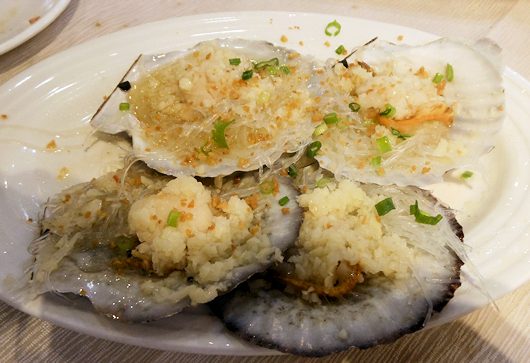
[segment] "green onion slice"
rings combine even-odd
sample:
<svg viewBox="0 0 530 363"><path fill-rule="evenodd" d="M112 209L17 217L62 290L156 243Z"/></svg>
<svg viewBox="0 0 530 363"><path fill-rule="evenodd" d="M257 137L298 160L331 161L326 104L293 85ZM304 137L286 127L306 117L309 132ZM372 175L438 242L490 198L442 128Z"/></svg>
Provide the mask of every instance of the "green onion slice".
<svg viewBox="0 0 530 363"><path fill-rule="evenodd" d="M335 124L339 122L339 120L336 113L334 111L333 113L329 113L324 116L323 119L326 125L327 124Z"/></svg>
<svg viewBox="0 0 530 363"><path fill-rule="evenodd" d="M383 136L377 139L376 140L376 144L378 148L381 153L385 153L390 151L392 150L392 146L387 136Z"/></svg>
<svg viewBox="0 0 530 363"><path fill-rule="evenodd" d="M116 246L122 254L127 254L127 252L132 250L138 245L138 241L136 237L120 236L114 241Z"/></svg>
<svg viewBox="0 0 530 363"><path fill-rule="evenodd" d="M279 67L280 71L284 73L285 74L290 74L291 72L290 68L288 66L284 65L283 65Z"/></svg>
<svg viewBox="0 0 530 363"><path fill-rule="evenodd" d="M420 210L418 203L416 199L415 204L411 205L410 205L409 209L410 215L414 215L415 217L415 221L418 223L431 225L435 225L440 222L443 218L442 215L438 214L437 216L431 216L424 212Z"/></svg>
<svg viewBox="0 0 530 363"><path fill-rule="evenodd" d="M383 116L390 118L394 116L396 113L396 109L390 104L386 104L385 107L384 111L380 112L380 115Z"/></svg>
<svg viewBox="0 0 530 363"><path fill-rule="evenodd" d="M274 67L279 67L279 59L277 58L272 58L272 59L264 61L259 62L254 65L254 69L258 71L266 68L276 66Z"/></svg>
<svg viewBox="0 0 530 363"><path fill-rule="evenodd" d="M317 137L321 135L327 131L328 127L326 124L327 123L322 123L316 127L312 135L314 136L312 137Z"/></svg>
<svg viewBox="0 0 530 363"><path fill-rule="evenodd" d="M341 55L345 53L346 51L345 47L342 45L340 45L337 49L336 47L335 53L339 55Z"/></svg>
<svg viewBox="0 0 530 363"><path fill-rule="evenodd" d="M328 23L325 29L325 34L328 36L336 36L340 33L341 29L341 25L335 20L329 23Z"/></svg>
<svg viewBox="0 0 530 363"><path fill-rule="evenodd" d="M330 181L331 183L331 179L324 177L323 177L316 182L316 187L321 188L325 187Z"/></svg>
<svg viewBox="0 0 530 363"><path fill-rule="evenodd" d="M360 104L356 103L357 102L353 102L348 105L348 106L352 112L358 112L361 108Z"/></svg>
<svg viewBox="0 0 530 363"><path fill-rule="evenodd" d="M167 226L176 228L178 225L179 220L181 215L180 212L174 209L170 211L167 218L167 223L166 221Z"/></svg>
<svg viewBox="0 0 530 363"><path fill-rule="evenodd" d="M225 135L225 131L228 126L234 122L234 120L230 121L224 121L220 119L218 119L214 124L214 128L212 131L212 138L216 145L221 148L228 148L228 146Z"/></svg>
<svg viewBox="0 0 530 363"><path fill-rule="evenodd" d="M293 164L289 166L287 170L288 175L292 178L296 178L298 175L298 167L297 169L296 165Z"/></svg>
<svg viewBox="0 0 530 363"><path fill-rule="evenodd" d="M414 205L410 205L409 208L409 214L411 215L415 215L419 209L418 203L417 200L416 200Z"/></svg>
<svg viewBox="0 0 530 363"><path fill-rule="evenodd" d="M438 73L436 73L432 80L433 83L437 84L441 83L442 79L443 81L444 76L442 74Z"/></svg>
<svg viewBox="0 0 530 363"><path fill-rule="evenodd" d="M454 78L454 70L451 64L447 64L446 67L445 72L445 76L448 82L452 82Z"/></svg>
<svg viewBox="0 0 530 363"><path fill-rule="evenodd" d="M204 155L208 156L208 154L212 151L211 146L208 142L206 143L200 147L200 153L201 151Z"/></svg>
<svg viewBox="0 0 530 363"><path fill-rule="evenodd" d="M241 59L239 58L233 58L229 59L229 61L230 66L231 65L235 65L236 66L240 64L241 63Z"/></svg>
<svg viewBox="0 0 530 363"><path fill-rule="evenodd" d="M403 134L399 131L393 128L391 128L391 133L397 137L404 140L405 139L410 137L413 135L407 134Z"/></svg>
<svg viewBox="0 0 530 363"><path fill-rule="evenodd" d="M391 211L392 210L396 209L392 199L393 198L389 197L387 198L382 200L376 204L375 205L376 210L379 216L381 216L385 215Z"/></svg>
<svg viewBox="0 0 530 363"><path fill-rule="evenodd" d="M269 66L271 67L266 67L267 72L271 75L277 75L279 72L279 67L275 66Z"/></svg>
<svg viewBox="0 0 530 363"><path fill-rule="evenodd" d="M274 191L274 181L271 179L269 179L264 181L259 185L260 191L263 194L272 194Z"/></svg>
<svg viewBox="0 0 530 363"><path fill-rule="evenodd" d="M322 146L322 143L319 141L315 141L310 144L309 145L307 149L306 154L309 157L315 157Z"/></svg>
<svg viewBox="0 0 530 363"><path fill-rule="evenodd" d="M375 168L379 167L381 166L382 158L381 156L375 156L377 157L373 157L370 161L371 166Z"/></svg>
<svg viewBox="0 0 530 363"><path fill-rule="evenodd" d="M119 104L119 110L122 111L128 111L130 108L130 104L125 102L123 102Z"/></svg>
<svg viewBox="0 0 530 363"><path fill-rule="evenodd" d="M253 74L253 70L247 70L242 73L242 79L245 80L250 80L248 79L252 78Z"/></svg>
<svg viewBox="0 0 530 363"><path fill-rule="evenodd" d="M278 204L281 206L285 206L289 201L289 197L287 196L285 196L280 199L279 198Z"/></svg>
<svg viewBox="0 0 530 363"><path fill-rule="evenodd" d="M471 171L465 171L461 174L461 178L464 179L468 179L472 177L474 173Z"/></svg>

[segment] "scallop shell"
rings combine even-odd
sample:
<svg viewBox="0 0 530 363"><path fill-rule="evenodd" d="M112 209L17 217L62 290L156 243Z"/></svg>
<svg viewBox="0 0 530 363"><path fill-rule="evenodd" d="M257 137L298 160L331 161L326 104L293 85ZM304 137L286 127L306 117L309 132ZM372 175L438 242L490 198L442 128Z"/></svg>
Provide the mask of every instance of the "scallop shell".
<svg viewBox="0 0 530 363"><path fill-rule="evenodd" d="M126 131L132 138L134 155L161 173L177 176L184 175L211 177L230 174L236 171L248 171L271 165L285 152L294 152L304 147L309 142L314 127L311 122L311 112L313 105L314 60L294 51L275 46L268 42L237 39L223 39L203 42L188 50L156 55L141 55L134 63L110 96L100 107L91 120L91 125L99 131L114 134ZM212 135L217 121L226 125L226 146ZM277 59L275 67L259 66L259 62ZM244 71L253 71L249 80L242 80ZM129 110L120 111L120 104L124 104Z"/></svg>
<svg viewBox="0 0 530 363"><path fill-rule="evenodd" d="M382 274L364 275L364 281L357 284L351 292L339 298L324 297L316 302L303 298L301 294L288 287L273 273L257 276L231 292L213 301L210 305L215 313L222 319L226 327L250 342L287 353L308 356L322 356L354 347L363 348L393 341L403 335L423 328L433 313L441 311L453 296L455 291L460 285L460 269L462 262L453 251L463 252L463 231L451 212L441 205L428 193L413 187L404 188L368 184L360 186L370 196L391 196L397 209L381 217L381 222L389 234L396 233L410 242L410 258L403 261L410 269L408 278L394 278ZM421 205L445 216L436 226L415 224L407 209L418 199ZM351 234L362 240L362 232L352 230Z"/></svg>
<svg viewBox="0 0 530 363"><path fill-rule="evenodd" d="M278 178L280 196L288 196L290 202L283 208L289 208L289 213L285 213L279 205L277 196L269 195L261 197L254 213L254 217L261 227L256 236L265 236L270 242L270 249L260 251L261 257L254 255L244 261L237 261L226 276L221 276L217 281L201 283L185 270L178 270L162 276L152 273L134 265L120 265L122 260L134 258L128 253L126 257L112 245L120 237L130 235L129 226L127 222L130 206L136 201L159 192L171 179L142 166L136 164L128 172L122 188L120 179L124 177L123 171L107 174L90 182L74 186L62 192L48 203L43 225L47 229L41 238L33 242L29 249L35 258L31 271L30 289L36 295L52 292L61 294L72 293L88 298L97 311L112 318L140 322L158 319L175 314L191 304L193 288L200 288L212 299L219 294L231 289L257 272L264 271L272 262L277 260L279 254L294 243L301 221L301 214L295 201L297 194L288 179ZM237 184L225 183L221 193L243 196L256 189L249 186L254 178L247 178ZM233 245L233 253L244 252L244 242L239 246ZM94 205L97 213L88 214Z"/></svg>
<svg viewBox="0 0 530 363"><path fill-rule="evenodd" d="M481 41L474 47L448 39L440 39L425 45L417 46L396 45L378 41L361 48L348 59L349 67L346 71L340 63L327 73L331 85L324 88L322 109L328 112L336 112L344 123L331 127L322 135L318 137L322 147L316 158L322 166L340 177L371 183L422 186L440 181L446 171L471 164L493 147L496 133L502 126L504 115L504 92L500 66L500 48L490 41ZM446 127L437 122L425 122L410 136L401 134L370 119L365 107L373 105L377 113L384 110L387 104L394 106L399 125L399 116L432 112L427 108L437 104L450 108L454 114L452 125ZM376 139L386 136L393 150L386 152L377 149ZM352 112L347 105L354 100L362 106L359 113ZM452 66L454 79L448 82L445 73L448 64ZM356 87L351 80L356 77L369 81ZM437 72L444 78L438 86L432 81Z"/></svg>

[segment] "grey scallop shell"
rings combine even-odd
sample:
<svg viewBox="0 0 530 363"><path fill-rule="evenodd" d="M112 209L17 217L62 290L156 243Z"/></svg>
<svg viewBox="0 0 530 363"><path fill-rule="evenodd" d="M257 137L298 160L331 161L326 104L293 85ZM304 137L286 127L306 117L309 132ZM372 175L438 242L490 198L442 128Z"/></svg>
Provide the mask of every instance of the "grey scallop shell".
<svg viewBox="0 0 530 363"><path fill-rule="evenodd" d="M213 301L210 306L229 329L244 339L261 346L303 356L322 356L352 348L365 348L393 341L401 336L423 328L433 313L441 311L453 296L455 291L460 285L460 268L463 263L453 250L461 251L463 236L462 228L449 210L442 206L426 192L415 188L382 187L368 184L362 187L368 193L382 193L395 196L405 195L405 201L423 196L431 201L435 210L443 214L444 218L438 226L429 226L431 231L423 226L411 229L409 238L423 241L415 246L419 254L411 265L411 275L409 279L392 279L381 275L365 276L365 281L357 285L351 293L340 298L321 298L321 304L310 303L288 289L274 277L274 272L257 276L228 294ZM435 256L431 251L437 251Z"/></svg>
<svg viewBox="0 0 530 363"><path fill-rule="evenodd" d="M195 165L189 165L181 161L186 156L181 152L177 156L172 152L152 144L146 136L146 132L133 112L119 112L120 103L128 103L127 90L116 86L109 97L103 102L90 121L91 126L104 133L114 134L125 132L132 137L133 155L154 169L164 174L176 176L181 175L189 175L203 177L212 177L229 175L237 171L249 171L256 170L263 166L271 166L285 152L294 152L306 146L310 141L314 126L310 116L296 120L296 133L290 128L280 129L272 143L267 144L260 142L236 153L229 149L220 162L214 164L200 161ZM233 38L235 39L217 39L203 42L190 49L154 55L140 55L125 74L119 84L126 81L133 85L146 74L193 53L201 46L205 44L231 49L242 57L248 57L255 62L275 58L279 59L280 64L292 63L298 65L300 74L312 75L312 71L316 64L314 59L286 48L276 46L269 42ZM213 124L212 115L225 113L235 106L230 99L222 99L214 108L215 112L203 115L203 120L200 124L188 122L183 127L183 137L193 138L199 128L211 129ZM313 95L314 79L310 78L296 91L306 90ZM244 124L252 126L255 121L251 118L240 121ZM285 94L281 102L288 102L292 94ZM248 160L243 165L240 160ZM245 103L236 107L245 107ZM292 74L285 77L296 77ZM227 58L225 66L229 66ZM191 150L184 150L186 154Z"/></svg>

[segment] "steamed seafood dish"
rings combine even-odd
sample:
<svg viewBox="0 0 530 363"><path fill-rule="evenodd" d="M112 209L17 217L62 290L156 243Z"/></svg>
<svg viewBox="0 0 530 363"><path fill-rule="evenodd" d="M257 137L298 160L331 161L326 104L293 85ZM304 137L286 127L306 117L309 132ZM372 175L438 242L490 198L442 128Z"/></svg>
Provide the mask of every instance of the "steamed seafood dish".
<svg viewBox="0 0 530 363"><path fill-rule="evenodd" d="M300 223L300 211L295 201L296 192L288 180L277 178L268 182L274 188L268 193L258 193L259 187L252 187L253 180L240 180L225 193L215 191L191 177L168 178L142 166L133 165L127 172L123 170L107 174L90 182L69 188L47 203L43 236L31 246L36 258L32 271L31 284L36 293L47 292L72 293L87 297L98 311L111 317L132 321L147 321L173 315L187 306L211 301L221 292L229 290L256 272L262 271L275 261L281 261L282 251L294 244ZM280 208L276 199L280 196L291 199Z"/></svg>
<svg viewBox="0 0 530 363"><path fill-rule="evenodd" d="M488 42L470 46L444 39L421 46L398 46L377 40L360 47L342 60L323 62L265 42L231 39L201 42L190 50L139 57L95 114L90 124L101 133L127 133L131 139L131 154L121 169L65 190L45 203L41 235L29 248L35 259L31 269L30 288L35 295L51 292L78 295L88 298L97 311L110 317L135 322L151 321L178 313L187 307L205 304L237 335L256 344L295 354L319 356L355 347L363 348L390 341L421 328L447 304L460 284L460 268L466 260L462 229L450 208L419 187L440 180L446 171L471 164L493 146L492 135L501 127L504 104L497 47Z"/></svg>
<svg viewBox="0 0 530 363"><path fill-rule="evenodd" d="M134 155L156 170L169 175L191 175L212 177L257 169L263 165L271 166L284 152L294 152L302 148L309 142L314 127L311 117L314 106L312 85L314 61L296 52L276 47L267 42L227 39L203 42L188 51L170 53L158 56L141 56L91 121L92 126L103 132L114 133L125 131L131 135L134 148Z"/></svg>
<svg viewBox="0 0 530 363"><path fill-rule="evenodd" d="M493 147L495 134L501 129L504 112L504 93L498 61L500 49L484 40L472 47L446 38L421 46L400 46L380 41L376 41L360 48L350 57L342 62L328 67L324 77L321 110L325 121L314 137L323 145L317 158L321 166L338 176L360 181L373 183L423 186L441 181L444 173L449 170L474 164L478 158Z"/></svg>
<svg viewBox="0 0 530 363"><path fill-rule="evenodd" d="M457 255L463 252L462 229L449 211L439 204L427 193L415 188L382 187L374 185L361 185L345 180L338 183L333 182L300 196L298 200L304 211L304 219L296 245L289 253L284 262L271 270L268 275L256 277L243 286L213 302L213 309L231 330L251 341L264 346L295 354L320 356L352 347L364 348L380 343L391 341L401 335L422 328L434 311L440 311L451 298L460 284L459 275L462 262ZM422 216L410 214L410 207L420 205Z"/></svg>

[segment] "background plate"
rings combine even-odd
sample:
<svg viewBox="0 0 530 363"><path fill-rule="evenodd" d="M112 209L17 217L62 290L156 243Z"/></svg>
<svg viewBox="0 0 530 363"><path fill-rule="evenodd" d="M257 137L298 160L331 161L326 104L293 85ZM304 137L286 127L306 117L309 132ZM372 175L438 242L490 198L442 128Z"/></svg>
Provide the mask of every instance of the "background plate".
<svg viewBox="0 0 530 363"><path fill-rule="evenodd" d="M63 12L70 2L70 0L2 0L0 3L0 55L12 49L28 40L43 30L59 16Z"/></svg>
<svg viewBox="0 0 530 363"><path fill-rule="evenodd" d="M149 324L127 324L105 318L93 313L88 303L75 299L71 301L57 296L48 296L29 301L15 291L30 260L27 247L37 233L37 226L27 220L37 218L40 206L48 197L66 187L95 177L118 166L123 151L110 143L100 142L87 149L93 139L88 122L105 95L109 93L139 53L154 53L187 48L203 40L222 37L237 37L268 40L323 59L335 56L334 49L341 43L350 49L376 36L391 41L402 35L406 43L417 44L436 39L434 35L407 28L360 19L313 14L272 12L244 12L240 13L220 13L171 19L124 30L86 43L58 54L24 71L0 87L0 113L8 117L0 120L0 226L0 298L20 310L71 329L107 339L159 349L215 354L270 354L268 350L251 346L227 333L219 322L203 308L191 309L174 317ZM457 209L457 215L464 226L471 259L484 278L484 284L495 299L529 281L530 218L525 208L530 202L528 165L530 161L530 129L523 123L530 111L530 84L508 68L504 73L507 101L507 119L503 129L497 137L497 147L474 168L481 171L470 185L447 182L433 187L436 193ZM433 326L450 321L488 303L487 299L473 287L469 264L464 266L464 283L444 311L428 324ZM343 25L339 36L331 38L325 36L323 31L327 23L336 19ZM289 39L287 43L279 42L283 34ZM53 139L56 149L46 147Z"/></svg>

